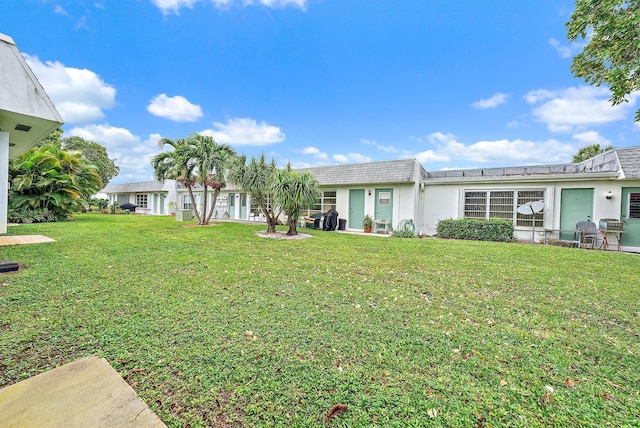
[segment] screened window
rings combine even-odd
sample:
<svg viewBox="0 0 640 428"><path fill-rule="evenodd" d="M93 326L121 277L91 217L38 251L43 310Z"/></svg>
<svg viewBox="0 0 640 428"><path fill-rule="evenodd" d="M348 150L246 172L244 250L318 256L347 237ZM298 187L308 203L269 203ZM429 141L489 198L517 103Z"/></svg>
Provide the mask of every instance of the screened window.
<svg viewBox="0 0 640 428"><path fill-rule="evenodd" d="M480 192L474 191L466 191L465 194L465 199L464 218L486 218L487 214L487 193L489 192L484 191Z"/></svg>
<svg viewBox="0 0 640 428"><path fill-rule="evenodd" d="M628 218L640 218L640 193L630 193L629 196L629 201Z"/></svg>
<svg viewBox="0 0 640 428"><path fill-rule="evenodd" d="M513 219L514 207L514 191L490 191L490 203L489 218L510 220Z"/></svg>
<svg viewBox="0 0 640 428"><path fill-rule="evenodd" d="M540 201L544 201L544 191L540 190L535 190L531 191L518 191L518 197L517 206L523 205L526 203ZM542 225L544 217L543 216L544 210L539 212L534 215L523 215L516 212L516 226L523 226L531 227L534 220L536 225Z"/></svg>
<svg viewBox="0 0 640 428"><path fill-rule="evenodd" d="M494 191L465 191L464 206L464 218L497 219L501 219L514 221L515 225L523 227L532 225L533 216L529 215L524 215L517 213L517 208L524 203L544 200L544 190L499 190ZM536 225L542 226L544 211L535 214L535 219Z"/></svg>
<svg viewBox="0 0 640 428"><path fill-rule="evenodd" d="M136 206L139 208L148 208L148 195L146 194L136 194Z"/></svg>

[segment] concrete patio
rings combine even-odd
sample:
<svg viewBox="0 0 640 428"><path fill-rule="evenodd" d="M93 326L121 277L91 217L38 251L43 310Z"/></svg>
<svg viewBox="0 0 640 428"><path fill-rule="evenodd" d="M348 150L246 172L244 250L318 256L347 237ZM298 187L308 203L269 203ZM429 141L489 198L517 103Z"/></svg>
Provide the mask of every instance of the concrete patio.
<svg viewBox="0 0 640 428"><path fill-rule="evenodd" d="M143 428L160 428L166 426L146 405L105 359L93 355L64 365L7 387L0 389L0 426L5 428L58 427L72 428L76 427Z"/></svg>

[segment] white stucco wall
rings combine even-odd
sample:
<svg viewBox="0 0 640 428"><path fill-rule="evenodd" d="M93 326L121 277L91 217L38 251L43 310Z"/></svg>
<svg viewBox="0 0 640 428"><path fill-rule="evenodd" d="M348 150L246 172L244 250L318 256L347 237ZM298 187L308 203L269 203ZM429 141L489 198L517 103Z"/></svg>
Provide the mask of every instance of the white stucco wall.
<svg viewBox="0 0 640 428"><path fill-rule="evenodd" d="M540 242L544 237L543 229L559 229L560 225L562 189L593 189L593 213L585 213L585 221L589 215L596 224L603 218L613 218L622 219L625 213L621 212L622 201L621 196L623 187L640 187L640 181L628 181L609 179L604 179L599 181L569 181L490 183L448 183L426 184L425 189L425 195L423 208L425 212L425 235L435 235L438 222L443 219L455 219L464 217L464 190L545 190L545 215L544 224L536 228L535 240ZM531 227L516 227L515 232L517 238L525 240L531 238ZM610 199L605 197L610 190L614 196Z"/></svg>

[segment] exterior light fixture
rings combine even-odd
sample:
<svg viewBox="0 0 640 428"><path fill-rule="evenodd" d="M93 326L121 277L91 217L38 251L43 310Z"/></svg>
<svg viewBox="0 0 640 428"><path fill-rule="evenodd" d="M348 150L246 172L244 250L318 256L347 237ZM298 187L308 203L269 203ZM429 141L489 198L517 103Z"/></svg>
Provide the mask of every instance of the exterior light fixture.
<svg viewBox="0 0 640 428"><path fill-rule="evenodd" d="M605 196L605 197L607 200L611 200L612 199L614 195L613 195L612 191L608 191L608 192Z"/></svg>
<svg viewBox="0 0 640 428"><path fill-rule="evenodd" d="M368 195L371 196L372 194L372 190L370 189L368 189Z"/></svg>

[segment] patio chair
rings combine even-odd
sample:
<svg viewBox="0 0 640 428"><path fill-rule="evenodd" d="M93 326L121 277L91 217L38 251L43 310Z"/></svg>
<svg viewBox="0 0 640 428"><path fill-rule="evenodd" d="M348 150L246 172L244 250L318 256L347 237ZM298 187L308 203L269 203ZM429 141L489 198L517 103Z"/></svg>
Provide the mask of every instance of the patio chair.
<svg viewBox="0 0 640 428"><path fill-rule="evenodd" d="M587 248L587 245L591 245L591 249L596 248L597 244L598 234L597 230L597 226L594 222L586 220L576 223L576 228L580 236L580 241L582 248Z"/></svg>
<svg viewBox="0 0 640 428"><path fill-rule="evenodd" d="M315 213L310 216L305 217L306 227L308 228L315 229L319 229L320 227L320 221L322 217L323 214L320 212L316 213Z"/></svg>

